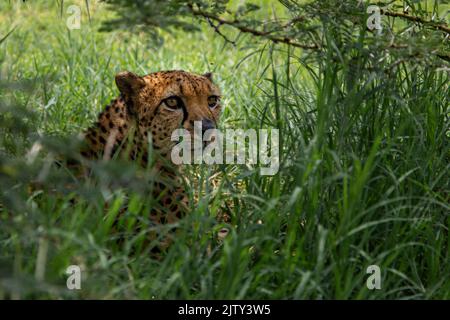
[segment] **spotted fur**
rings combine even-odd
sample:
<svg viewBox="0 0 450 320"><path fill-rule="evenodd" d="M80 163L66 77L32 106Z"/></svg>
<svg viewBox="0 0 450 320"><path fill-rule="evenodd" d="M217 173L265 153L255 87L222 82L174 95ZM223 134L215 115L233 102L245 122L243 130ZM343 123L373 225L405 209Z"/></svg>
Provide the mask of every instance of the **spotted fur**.
<svg viewBox="0 0 450 320"><path fill-rule="evenodd" d="M219 98L213 108L208 102L213 97L220 97L220 92L217 86L213 83L211 74L199 75L183 71L161 71L141 77L129 72L120 72L115 79L121 95L111 102L99 116L97 122L85 132L86 147L82 151L83 156L90 159L97 158L109 159L116 153L138 162L145 167L148 161L148 147L151 142L153 150L160 156L161 161L157 161L154 167L158 170L162 177L172 182L171 184L157 183L154 196L162 207L166 208L165 212L155 209L150 214L150 218L156 223L173 223L182 217L187 211L187 199L186 194L179 182L179 170L169 169L163 165L164 159L170 161L170 152L175 143L171 141L172 132L180 127L186 129L193 135L195 121L200 121L207 126L202 129L214 128L219 120L221 109ZM178 103L176 111L169 107L169 102L173 103L175 98ZM124 145L130 138L132 142L131 148L127 149ZM125 155L125 149L130 151Z"/></svg>

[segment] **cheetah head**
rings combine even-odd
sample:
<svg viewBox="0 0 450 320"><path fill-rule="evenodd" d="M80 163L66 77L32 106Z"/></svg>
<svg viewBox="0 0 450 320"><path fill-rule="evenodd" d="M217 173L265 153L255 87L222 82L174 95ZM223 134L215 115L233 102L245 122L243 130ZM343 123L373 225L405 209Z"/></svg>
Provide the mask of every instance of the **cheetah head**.
<svg viewBox="0 0 450 320"><path fill-rule="evenodd" d="M214 84L210 73L200 75L178 70L176 71L163 71L150 74L142 77L130 72L121 72L115 78L116 83L127 105L128 111L137 120L139 132L142 136L147 137L151 134L154 149L169 150L176 142L171 142L171 136L175 129L184 128L194 135L194 122L201 122L203 131L216 128L221 113L220 94L219 88Z"/></svg>

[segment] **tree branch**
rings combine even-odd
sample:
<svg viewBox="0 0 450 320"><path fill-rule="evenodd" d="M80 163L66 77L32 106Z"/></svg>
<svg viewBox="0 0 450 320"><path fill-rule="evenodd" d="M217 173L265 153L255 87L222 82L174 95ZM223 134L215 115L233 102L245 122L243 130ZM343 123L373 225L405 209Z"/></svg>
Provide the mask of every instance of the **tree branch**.
<svg viewBox="0 0 450 320"><path fill-rule="evenodd" d="M438 24L434 22L425 20L425 19L419 17L408 15L410 14L396 12L386 11L382 9L381 8L380 13L386 16L397 17L403 18L404 19L422 24L429 25L435 28L448 34L450 34L450 28L445 24Z"/></svg>
<svg viewBox="0 0 450 320"><path fill-rule="evenodd" d="M319 44L302 44L291 38L286 36L282 37L272 35L273 31L262 31L248 27L242 24L242 22L237 19L227 20L213 14L206 12L194 7L191 3L187 5L193 16L201 17L207 20L209 24L213 27L216 32L234 45L235 43L226 38L220 31L219 27L223 25L231 26L244 33L248 33L256 36L265 38L275 43L282 43L303 49L316 50L320 49ZM386 16L397 17L422 24L431 26L438 30L442 31L450 35L450 28L445 24L438 24L419 17L409 15L405 13L400 13L383 10L381 8L380 13ZM304 20L304 17L298 17L293 19L286 24L281 27L285 28L290 25ZM450 61L450 56L439 54L437 54L438 57L447 61ZM218 23L215 26L212 22L212 20Z"/></svg>
<svg viewBox="0 0 450 320"><path fill-rule="evenodd" d="M299 43L293 39L286 36L282 37L274 36L270 34L272 32L266 32L250 28L242 25L240 21L236 19L230 21L204 11L194 8L192 4L189 4L188 7L194 16L199 16L207 19L216 21L220 25L228 25L233 27L244 33L248 33L256 36L263 37L275 43L282 43L290 45L295 47L314 50L319 49L319 46L316 44L303 44Z"/></svg>

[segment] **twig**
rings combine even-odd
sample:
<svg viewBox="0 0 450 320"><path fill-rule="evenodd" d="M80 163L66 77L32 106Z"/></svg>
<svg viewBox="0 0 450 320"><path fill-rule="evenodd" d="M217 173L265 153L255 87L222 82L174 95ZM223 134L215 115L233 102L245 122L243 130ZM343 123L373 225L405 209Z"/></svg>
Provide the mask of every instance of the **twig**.
<svg viewBox="0 0 450 320"><path fill-rule="evenodd" d="M411 21L421 23L419 24L424 24L429 25L435 28L448 34L450 34L450 27L449 27L445 24L438 24L434 22L426 20L422 18L416 16L412 16L408 14L404 13L387 11L382 9L381 8L380 13L384 15L394 17L398 17Z"/></svg>
<svg viewBox="0 0 450 320"><path fill-rule="evenodd" d="M235 47L236 46L236 42L232 40L231 40L225 35L221 32L219 28L220 28L221 24L219 23L216 25L212 22L210 18L206 18L206 19L210 25L215 31L216 33L222 37L225 41L226 42L231 44Z"/></svg>

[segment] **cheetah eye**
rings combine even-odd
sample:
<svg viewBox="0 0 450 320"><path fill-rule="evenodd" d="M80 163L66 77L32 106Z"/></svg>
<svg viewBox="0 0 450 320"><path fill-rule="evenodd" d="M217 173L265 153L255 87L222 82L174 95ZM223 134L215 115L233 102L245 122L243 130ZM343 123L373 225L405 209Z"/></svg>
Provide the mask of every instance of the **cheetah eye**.
<svg viewBox="0 0 450 320"><path fill-rule="evenodd" d="M163 102L166 108L167 109L171 111L175 111L182 108L182 106L180 102L178 97L173 96L173 97L166 98Z"/></svg>
<svg viewBox="0 0 450 320"><path fill-rule="evenodd" d="M209 96L207 102L208 100L208 107L212 109L216 107L219 101L219 97L217 96Z"/></svg>

